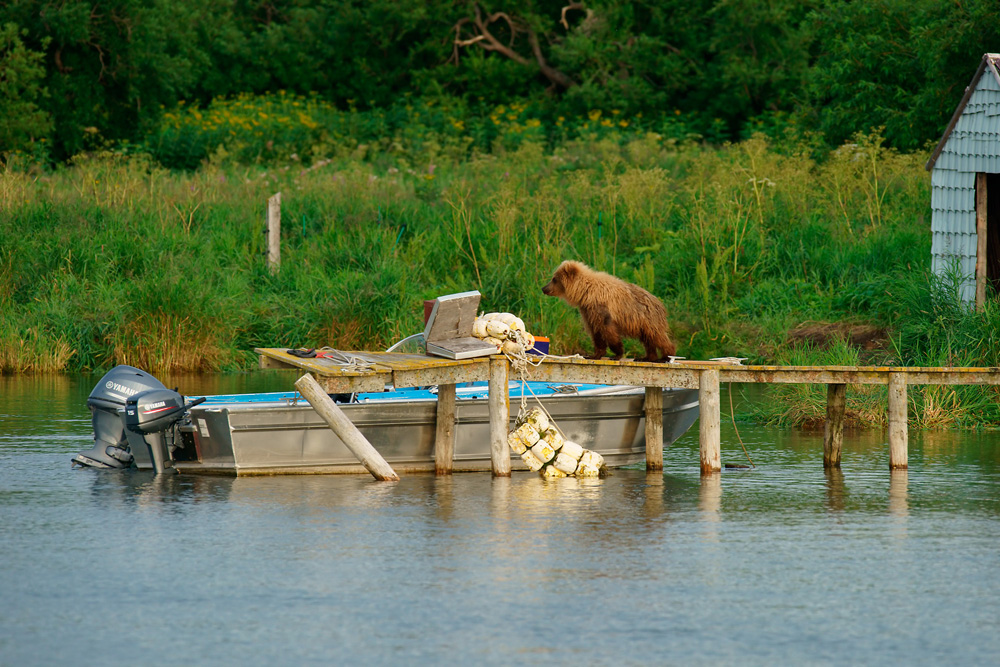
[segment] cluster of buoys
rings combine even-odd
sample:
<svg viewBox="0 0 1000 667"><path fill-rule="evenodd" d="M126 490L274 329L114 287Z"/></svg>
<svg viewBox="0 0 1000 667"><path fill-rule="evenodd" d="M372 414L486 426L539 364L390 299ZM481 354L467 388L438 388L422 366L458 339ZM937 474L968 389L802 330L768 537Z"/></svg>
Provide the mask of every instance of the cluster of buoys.
<svg viewBox="0 0 1000 667"><path fill-rule="evenodd" d="M604 459L600 454L586 449L574 442L565 440L541 409L536 407L531 409L519 416L515 422L515 426L508 434L508 443L513 452L519 455L529 469L540 473L544 478L555 478L571 476L580 477L599 477L605 465Z"/></svg>
<svg viewBox="0 0 1000 667"><path fill-rule="evenodd" d="M523 321L515 315L506 313L489 313L481 315L474 321L472 329L473 336L496 346L499 353L514 355L529 351L534 347L535 341L534 336L526 331Z"/></svg>

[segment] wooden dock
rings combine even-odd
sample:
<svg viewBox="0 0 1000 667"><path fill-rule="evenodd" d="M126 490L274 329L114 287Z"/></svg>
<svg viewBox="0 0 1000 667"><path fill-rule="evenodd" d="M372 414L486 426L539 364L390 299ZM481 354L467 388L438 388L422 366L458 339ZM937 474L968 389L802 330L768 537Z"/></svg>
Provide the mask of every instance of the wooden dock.
<svg viewBox="0 0 1000 667"><path fill-rule="evenodd" d="M699 432L701 473L711 474L721 470L720 413L720 383L773 383L826 384L828 388L827 419L824 436L824 466L840 466L847 384L880 384L888 386L888 425L889 463L891 470L908 468L907 387L911 385L1000 385L1000 368L843 367L839 366L747 366L716 362L677 362L670 364L624 361L545 358L540 365L530 367L527 380L646 386L646 468L653 471L662 469L662 394L658 389L664 387L699 389ZM492 469L494 476L510 476L510 456L506 441L510 410L507 388L511 372L508 360L501 355L459 361L422 355L370 352L341 352L337 358L304 359L288 354L287 349L258 348L261 368L294 368L311 373L328 393L382 390L388 384L398 387L438 385L437 436L435 447L435 468L439 474L451 473L455 426L455 384L488 380Z"/></svg>

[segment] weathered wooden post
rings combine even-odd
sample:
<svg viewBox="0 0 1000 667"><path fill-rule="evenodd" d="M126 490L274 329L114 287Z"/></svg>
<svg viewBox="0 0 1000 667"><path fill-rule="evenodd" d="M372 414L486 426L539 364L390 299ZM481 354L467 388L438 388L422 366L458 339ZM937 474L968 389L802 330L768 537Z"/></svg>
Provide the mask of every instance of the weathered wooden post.
<svg viewBox="0 0 1000 667"><path fill-rule="evenodd" d="M311 375L307 374L300 377L294 384L297 389L369 472L379 481L398 481L399 477L392 468L329 396Z"/></svg>
<svg viewBox="0 0 1000 667"><path fill-rule="evenodd" d="M828 384L827 418L824 428L824 467L839 467L841 463L841 453L843 441L843 426L846 402L846 384Z"/></svg>
<svg viewBox="0 0 1000 667"><path fill-rule="evenodd" d="M646 453L646 471L659 471L663 469L663 389L659 387L647 387L645 389L645 431Z"/></svg>
<svg viewBox="0 0 1000 667"><path fill-rule="evenodd" d="M908 465L907 397L906 372L890 372L888 380L888 435L890 452L889 461L890 469L906 469Z"/></svg>
<svg viewBox="0 0 1000 667"><path fill-rule="evenodd" d="M707 369L700 371L699 382L699 429L701 472L705 474L721 471L720 430L720 375L718 369Z"/></svg>
<svg viewBox="0 0 1000 667"><path fill-rule="evenodd" d="M435 453L435 471L437 475L447 475L452 473L454 452L455 434L456 399L456 384L442 384L438 386L437 397L436 428L434 449Z"/></svg>
<svg viewBox="0 0 1000 667"><path fill-rule="evenodd" d="M507 435L509 424L509 366L506 358L499 356L490 357L489 394L490 436L492 473L494 477L508 477L511 473L510 451L507 442Z"/></svg>
<svg viewBox="0 0 1000 667"><path fill-rule="evenodd" d="M278 192L267 200L267 257L268 267L271 273L277 273L280 267L280 219L281 193Z"/></svg>

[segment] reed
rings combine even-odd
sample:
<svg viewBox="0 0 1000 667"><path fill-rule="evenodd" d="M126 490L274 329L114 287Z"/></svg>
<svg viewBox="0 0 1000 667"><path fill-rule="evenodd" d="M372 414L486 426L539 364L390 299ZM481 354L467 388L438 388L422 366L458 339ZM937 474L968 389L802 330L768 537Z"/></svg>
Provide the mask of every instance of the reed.
<svg viewBox="0 0 1000 667"><path fill-rule="evenodd" d="M589 341L574 310L540 293L559 261L574 257L650 289L665 301L682 357L740 356L768 364L807 357L810 363L837 363L849 348L795 350L786 334L802 321L863 321L887 330L893 343L873 352L881 360L914 365L998 365L997 308L973 314L923 271L930 261L929 184L920 156L882 150L879 136L855 138L854 145L828 155L771 143L762 136L714 149L646 132L614 135L606 125L589 138L580 133L553 147L531 136L526 110L515 111L505 130L520 122L520 139L495 143L490 152L453 148L461 135L424 129L408 135L411 146L317 144L309 157L251 165L219 150L194 171L169 171L147 156L112 152L89 154L51 172L8 164L0 174L0 304L4 315L0 338L2 372L80 371L131 361L154 372L248 368L253 346L296 346L380 349L422 328L422 301L447 293L479 288L485 310L518 312L533 332L551 337L555 354L588 351ZM978 410L985 396L959 387L952 393L913 394L915 413L926 423L996 418L993 409ZM282 270L274 276L265 269L264 202L278 190L282 192ZM801 396L801 410L781 418L787 422L807 422L823 400ZM863 421L868 411L851 391L847 410Z"/></svg>

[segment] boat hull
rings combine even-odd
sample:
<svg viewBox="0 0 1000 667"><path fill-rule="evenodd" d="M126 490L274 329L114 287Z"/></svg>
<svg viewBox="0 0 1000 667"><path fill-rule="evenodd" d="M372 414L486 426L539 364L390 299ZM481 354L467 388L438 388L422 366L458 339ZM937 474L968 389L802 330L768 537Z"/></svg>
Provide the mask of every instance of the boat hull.
<svg viewBox="0 0 1000 667"><path fill-rule="evenodd" d="M179 442L184 446L174 451L174 465L180 472L244 475L314 473L365 473L365 469L307 402L219 402L209 401L190 410L190 422L179 427ZM627 393L600 395L571 395L546 397L544 405L567 438L602 454L611 467L641 462L645 455L644 389L637 388ZM436 400L427 399L354 403L339 406L369 441L397 472L433 471L436 422ZM467 399L457 401L453 471L486 471L491 469L489 407L486 399ZM693 424L698 414L697 390L664 389L663 446L671 444ZM136 455L136 465L141 469L152 467L147 458ZM518 456L512 456L512 470L526 469ZM512 421L517 411L517 400L511 399Z"/></svg>

